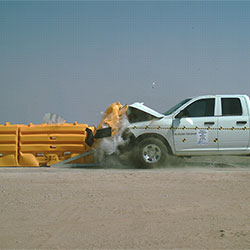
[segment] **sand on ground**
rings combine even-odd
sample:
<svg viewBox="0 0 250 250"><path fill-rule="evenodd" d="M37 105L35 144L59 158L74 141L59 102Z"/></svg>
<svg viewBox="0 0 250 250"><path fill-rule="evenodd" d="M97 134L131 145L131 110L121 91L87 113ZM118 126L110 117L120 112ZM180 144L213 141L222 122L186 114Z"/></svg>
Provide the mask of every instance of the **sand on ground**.
<svg viewBox="0 0 250 250"><path fill-rule="evenodd" d="M143 169L83 169L61 168L0 168L0 249L174 249L250 249L250 168L216 167L210 167L167 168L147 170Z"/></svg>

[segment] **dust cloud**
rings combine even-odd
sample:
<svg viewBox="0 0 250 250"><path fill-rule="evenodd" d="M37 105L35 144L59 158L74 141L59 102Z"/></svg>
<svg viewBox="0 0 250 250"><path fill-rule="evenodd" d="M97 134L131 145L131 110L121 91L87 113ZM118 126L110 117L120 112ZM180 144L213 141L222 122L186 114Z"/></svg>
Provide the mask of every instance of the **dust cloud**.
<svg viewBox="0 0 250 250"><path fill-rule="evenodd" d="M43 122L49 124L62 124L66 123L66 120L62 117L57 114L53 113L46 113L43 118Z"/></svg>
<svg viewBox="0 0 250 250"><path fill-rule="evenodd" d="M187 158L183 158L169 155L166 161L163 165L157 167L157 169L167 169L176 168L180 169L199 168L209 168L213 169L230 168L250 168L250 161L249 156L215 156L217 157L212 156L208 157L209 156L199 156ZM127 153L122 155L114 154L104 157L101 163L102 168L118 169L146 169L139 166L134 163L130 154L131 153Z"/></svg>
<svg viewBox="0 0 250 250"><path fill-rule="evenodd" d="M163 165L157 167L157 169L177 168L181 169L196 168L212 168L216 169L225 168L250 168L250 156L205 156L183 157L179 157L172 155L168 155L167 159ZM100 163L103 168L126 169L143 169L144 167L137 165L134 161L132 156L134 152L127 152L120 154L119 150L117 146L116 142L123 139L121 138L118 139L113 141L110 140L104 144L108 149L112 149L112 154L106 154L106 156L103 152ZM124 144L128 142L123 141Z"/></svg>

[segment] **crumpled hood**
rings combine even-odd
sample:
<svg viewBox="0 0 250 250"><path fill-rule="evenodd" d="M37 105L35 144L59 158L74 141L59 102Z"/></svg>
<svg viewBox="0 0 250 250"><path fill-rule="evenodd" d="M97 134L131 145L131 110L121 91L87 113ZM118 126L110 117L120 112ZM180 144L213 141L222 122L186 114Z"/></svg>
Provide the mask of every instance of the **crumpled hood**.
<svg viewBox="0 0 250 250"><path fill-rule="evenodd" d="M146 106L142 103L137 102L128 106L131 107L132 107L147 113L151 115L157 117L155 118L160 118L164 117L164 115L159 113L156 111Z"/></svg>

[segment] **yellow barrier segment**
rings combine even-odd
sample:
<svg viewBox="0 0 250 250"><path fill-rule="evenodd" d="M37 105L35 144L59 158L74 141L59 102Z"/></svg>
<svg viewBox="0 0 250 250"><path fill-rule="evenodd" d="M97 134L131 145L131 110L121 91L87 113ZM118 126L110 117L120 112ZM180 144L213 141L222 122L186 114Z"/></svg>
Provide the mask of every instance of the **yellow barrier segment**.
<svg viewBox="0 0 250 250"><path fill-rule="evenodd" d="M32 166L36 167L46 165L48 166L81 154L90 150L91 149L85 142L87 134L85 130L88 127L95 134L95 126L89 126L86 124L80 124L76 123L72 124L68 123L64 124L46 124L32 125L34 124L24 125L20 124L11 126L9 122L4 125L0 125L0 166ZM92 154L81 159L75 161L72 163L92 163L94 159Z"/></svg>
<svg viewBox="0 0 250 250"><path fill-rule="evenodd" d="M123 116L127 110L128 106L123 106L119 103L121 102L115 102L109 106L105 112L99 125L96 129L100 129L108 126L112 128L112 136L115 135L120 127L120 122Z"/></svg>
<svg viewBox="0 0 250 250"><path fill-rule="evenodd" d="M16 125L11 125L8 123L4 124L6 125L0 125L0 166L18 166L18 126Z"/></svg>
<svg viewBox="0 0 250 250"><path fill-rule="evenodd" d="M49 166L51 165L67 159L83 153L91 149L85 144L86 134L86 128L88 127L94 131L94 127L90 127L86 124L71 124L68 123L64 124L48 124L34 125L32 124L28 126L20 125L20 132L19 149L20 151L19 166L38 166L45 165ZM89 163L93 161L90 157L79 160L77 163Z"/></svg>

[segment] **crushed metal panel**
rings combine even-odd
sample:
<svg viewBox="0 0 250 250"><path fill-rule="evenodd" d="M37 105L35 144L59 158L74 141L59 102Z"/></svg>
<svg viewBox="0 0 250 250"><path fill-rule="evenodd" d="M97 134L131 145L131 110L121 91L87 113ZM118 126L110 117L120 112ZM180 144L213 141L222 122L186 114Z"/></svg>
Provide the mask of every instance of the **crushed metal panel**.
<svg viewBox="0 0 250 250"><path fill-rule="evenodd" d="M159 113L156 111L146 106L142 103L139 103L137 102L128 106L131 107L138 109L151 115L157 118L161 118L165 116L164 115Z"/></svg>

